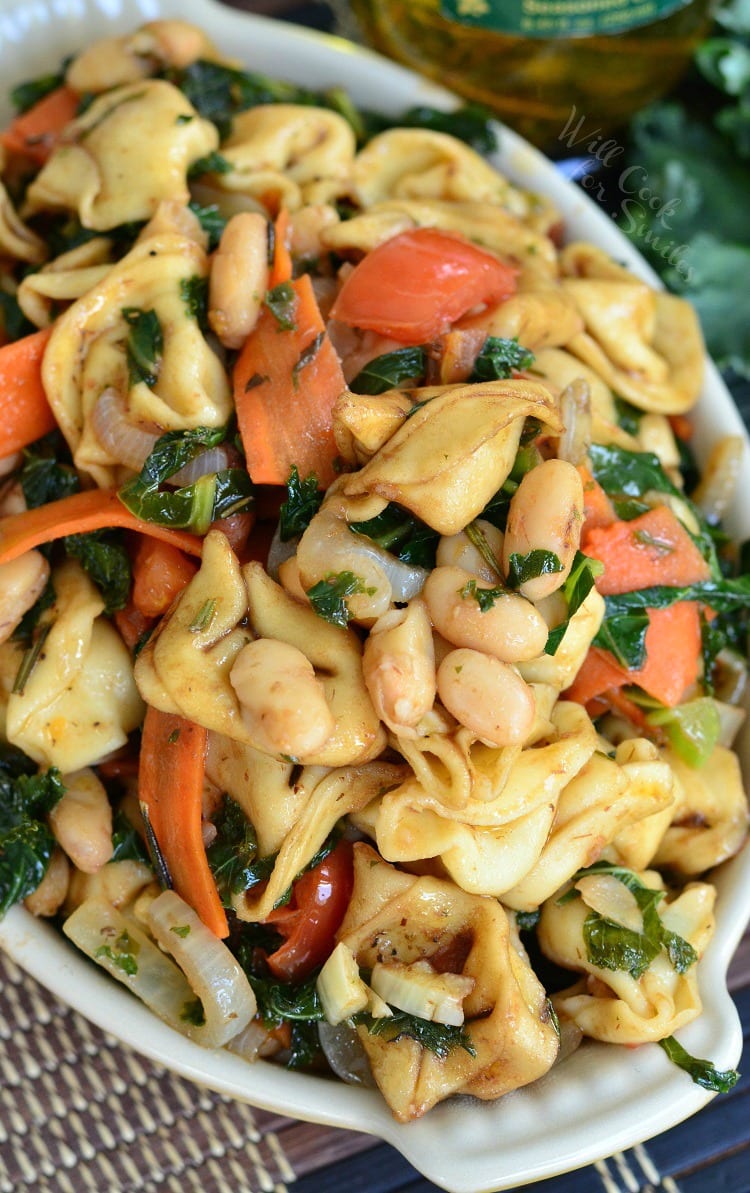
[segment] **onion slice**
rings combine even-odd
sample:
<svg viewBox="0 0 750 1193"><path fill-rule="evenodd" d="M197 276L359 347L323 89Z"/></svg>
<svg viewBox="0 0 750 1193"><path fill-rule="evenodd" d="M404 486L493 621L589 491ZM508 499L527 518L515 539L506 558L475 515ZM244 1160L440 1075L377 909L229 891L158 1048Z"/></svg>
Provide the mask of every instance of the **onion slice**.
<svg viewBox="0 0 750 1193"><path fill-rule="evenodd" d="M146 459L157 441L158 435L137 426L128 419L121 397L113 387L107 387L101 394L92 411L91 422L93 432L101 447L110 455L111 459L136 472L140 471Z"/></svg>
<svg viewBox="0 0 750 1193"><path fill-rule="evenodd" d="M166 890L151 903L148 912L149 925L158 944L172 955L186 977L195 995L202 1001L205 1023L199 1028L200 1036L193 1036L209 1047L220 1047L245 1028L256 1013L257 1007L255 995L244 971L227 947L205 926L193 910L175 891Z"/></svg>
<svg viewBox="0 0 750 1193"><path fill-rule="evenodd" d="M167 479L169 484L179 486L186 486L206 475L214 474L228 468L230 464L230 456L227 448L222 446L208 448Z"/></svg>
<svg viewBox="0 0 750 1193"><path fill-rule="evenodd" d="M166 891L153 902L149 910L149 918L156 937L174 955L181 968L169 959L137 923L100 898L87 899L64 923L63 931L83 952L124 985L170 1026L197 1043L207 1047L220 1047L245 1028L255 1014L256 1004L254 995L244 972L226 947L201 922L191 908L172 891ZM202 1002L202 1016L195 1000Z"/></svg>

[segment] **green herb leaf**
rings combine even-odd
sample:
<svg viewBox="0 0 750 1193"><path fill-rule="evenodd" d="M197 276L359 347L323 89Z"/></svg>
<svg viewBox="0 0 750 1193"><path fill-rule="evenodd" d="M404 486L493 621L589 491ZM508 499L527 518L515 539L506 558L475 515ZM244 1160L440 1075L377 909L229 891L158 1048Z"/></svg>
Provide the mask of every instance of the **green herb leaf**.
<svg viewBox="0 0 750 1193"><path fill-rule="evenodd" d="M126 342L126 352L129 374L129 384L133 386L141 382L152 388L156 383L160 372L163 349L163 334L156 311L130 307L122 308L122 315L130 329Z"/></svg>
<svg viewBox="0 0 750 1193"><path fill-rule="evenodd" d="M331 573L308 590L307 595L312 607L319 616L332 623L344 627L348 624L350 616L345 597L358 593L372 594L373 589L366 589L362 580L349 570L338 573Z"/></svg>
<svg viewBox="0 0 750 1193"><path fill-rule="evenodd" d="M21 752L8 747L0 749L0 919L10 906L22 900L36 890L46 873L56 842L47 823L47 816L65 792L57 767L38 774L36 764Z"/></svg>
<svg viewBox="0 0 750 1193"><path fill-rule="evenodd" d="M215 614L217 602L215 598L209 598L201 607L188 628L190 633L197 633L205 631L210 625Z"/></svg>
<svg viewBox="0 0 750 1193"><path fill-rule="evenodd" d="M368 362L351 383L350 388L354 393L366 395L378 395L406 383L417 384L424 377L426 366L426 354L423 348L418 346L399 349L379 356Z"/></svg>
<svg viewBox="0 0 750 1193"><path fill-rule="evenodd" d="M209 241L208 248L210 253L217 247L224 229L228 220L221 215L217 204L201 205L195 201L191 201L188 205L191 211L196 215L203 230L208 236Z"/></svg>
<svg viewBox="0 0 750 1193"><path fill-rule="evenodd" d="M349 523L349 529L354 533L363 535L385 550L403 561L429 569L435 567L435 558L439 537L438 533L408 511L392 502L378 515L365 521Z"/></svg>
<svg viewBox="0 0 750 1193"><path fill-rule="evenodd" d="M513 553L509 556L508 577L508 585L512 588L518 588L523 584L540 576L559 573L563 570L563 566L559 558L554 552L543 549L535 549L525 554Z"/></svg>
<svg viewBox="0 0 750 1193"><path fill-rule="evenodd" d="M488 336L474 363L474 367L469 380L473 382L506 379L510 377L514 371L520 371L530 368L534 362L534 355L519 344L517 338L509 339L493 336Z"/></svg>
<svg viewBox="0 0 750 1193"><path fill-rule="evenodd" d="M208 154L195 160L188 169L187 174L188 180L193 180L207 174L223 175L232 171L234 167L231 162L218 151L213 151Z"/></svg>
<svg viewBox="0 0 750 1193"><path fill-rule="evenodd" d="M64 464L60 464L53 455L36 454L33 448L24 450L24 460L18 475L19 482L28 508L33 509L65 497L79 490L80 483L74 468Z"/></svg>
<svg viewBox="0 0 750 1193"><path fill-rule="evenodd" d="M246 511L253 505L253 488L251 479L245 469L231 468L203 476L192 484L175 489L161 490L160 485L205 450L223 442L229 434L229 428L198 427L190 430L169 432L159 438L138 476L124 485L119 491L120 500L138 517L155 524L190 530L198 534L205 534L213 521Z"/></svg>
<svg viewBox="0 0 750 1193"><path fill-rule="evenodd" d="M58 71L40 76L34 79L20 83L10 90L11 101L19 114L26 112L43 98L64 84L65 78L64 71Z"/></svg>
<svg viewBox="0 0 750 1193"><path fill-rule="evenodd" d="M474 599L483 614L493 608L497 600L508 595L509 589L503 584L493 587L479 587L476 580L472 579L460 590L460 594L463 599Z"/></svg>
<svg viewBox="0 0 750 1193"><path fill-rule="evenodd" d="M128 975L133 976L137 974L138 970L138 965L135 956L131 953L114 949L110 946L106 945L101 945L94 953L95 958L105 958L109 960L118 968Z"/></svg>
<svg viewBox="0 0 750 1193"><path fill-rule="evenodd" d="M209 286L208 277L194 275L188 278L180 278L180 295L189 316L195 319L204 333L208 330L208 290Z"/></svg>
<svg viewBox="0 0 750 1193"><path fill-rule="evenodd" d="M118 809L113 816L113 831L112 835L113 849L111 861L117 861L130 860L150 864L149 852L141 834L123 812Z"/></svg>
<svg viewBox="0 0 750 1193"><path fill-rule="evenodd" d="M131 583L131 572L130 559L120 534L115 531L100 530L78 535L65 536L64 543L67 554L72 558L77 559L99 589L105 602L105 614L110 615L127 604Z"/></svg>
<svg viewBox="0 0 750 1193"><path fill-rule="evenodd" d="M353 1017L353 1023L367 1027L370 1034L380 1036L390 1042L406 1037L414 1040L426 1050L431 1052L441 1059L447 1058L454 1049L460 1047L472 1056L477 1054L467 1030L462 1027L440 1024L395 1009L393 1015L389 1017L375 1018L365 1011Z"/></svg>
<svg viewBox="0 0 750 1193"><path fill-rule="evenodd" d="M654 586L605 598L606 609L604 621L594 640L594 644L610 651L625 668L635 670L642 667L646 657L645 634L648 627L648 609L663 608L680 601L695 601L720 613L734 616L745 615L750 607L750 573L735 578L711 579L687 586Z"/></svg>
<svg viewBox="0 0 750 1193"><path fill-rule="evenodd" d="M697 953L688 941L666 928L657 910L665 895L664 891L648 887L636 874L626 868L603 861L599 861L575 874L571 880L573 884L589 874L608 874L620 881L632 892L643 918L643 932L638 932L610 920L596 912L591 912L584 921L583 936L589 960L600 968L628 971L637 980L664 947L677 973L683 973L698 961ZM574 885L558 902L562 904L577 895Z"/></svg>
<svg viewBox="0 0 750 1193"><path fill-rule="evenodd" d="M287 542L301 535L306 529L322 503L323 496L318 487L318 479L315 473L311 473L302 481L296 465L292 465L287 485L287 498L281 507L279 517L279 534L282 542Z"/></svg>
<svg viewBox="0 0 750 1193"><path fill-rule="evenodd" d="M499 144L497 126L492 113L482 105L472 102L463 105L449 112L422 105L410 108L398 118L398 126L425 128L451 135L468 144L483 156L491 154L497 150Z"/></svg>
<svg viewBox="0 0 750 1193"><path fill-rule="evenodd" d="M301 354L298 360L292 370L292 380L294 389L298 389L300 376L304 369L311 364L320 350L325 338L325 332L320 332L314 338L308 346Z"/></svg>
<svg viewBox="0 0 750 1193"><path fill-rule="evenodd" d="M687 1052L674 1036L670 1036L658 1042L670 1060L689 1075L695 1084L713 1092L725 1093L730 1091L736 1084L740 1076L737 1070L718 1070L710 1061L694 1057Z"/></svg>
<svg viewBox="0 0 750 1193"><path fill-rule="evenodd" d="M296 326L296 294L291 283L287 281L278 284L266 293L264 302L274 317L281 330L294 330Z"/></svg>
<svg viewBox="0 0 750 1193"><path fill-rule="evenodd" d="M545 653L553 655L559 646L572 618L584 602L595 584L596 577L602 574L604 568L601 562L578 551L567 579L562 586L561 590L567 602L569 615L560 624L550 631L545 648Z"/></svg>
<svg viewBox="0 0 750 1193"><path fill-rule="evenodd" d="M643 934L613 922L592 911L585 919L583 927L583 939L589 961L598 968L629 972L634 979L640 978L660 951L660 945L656 945Z"/></svg>
<svg viewBox="0 0 750 1193"><path fill-rule="evenodd" d="M213 822L217 831L217 837L205 852L224 907L231 908L233 898L268 878L274 868L275 856L259 858L255 830L238 803L226 794Z"/></svg>
<svg viewBox="0 0 750 1193"><path fill-rule="evenodd" d="M183 1006L180 1013L180 1019L189 1024L196 1027L200 1027L204 1025L206 1021L203 1005L200 999L196 997L195 999L187 1001Z"/></svg>

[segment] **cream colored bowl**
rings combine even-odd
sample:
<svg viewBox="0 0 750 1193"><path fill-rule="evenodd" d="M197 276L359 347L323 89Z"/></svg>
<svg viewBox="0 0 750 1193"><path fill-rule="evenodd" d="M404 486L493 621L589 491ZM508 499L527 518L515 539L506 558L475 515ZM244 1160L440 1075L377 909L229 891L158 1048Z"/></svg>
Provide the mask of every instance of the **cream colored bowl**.
<svg viewBox="0 0 750 1193"><path fill-rule="evenodd" d="M228 1053L204 1051L163 1024L121 987L93 967L48 925L15 907L0 927L0 945L30 974L97 1025L164 1066L220 1092L290 1116L372 1133L390 1142L433 1182L457 1193L505 1189L573 1169L643 1141L699 1111L713 1096L693 1084L655 1044L628 1051L589 1042L542 1080L491 1105L458 1098L435 1108L422 1120L404 1127L395 1123L379 1094L260 1063L250 1066ZM221 48L253 69L313 87L343 85L360 104L395 114L418 102L451 107L452 97L401 68L341 40L237 12L205 0L0 0L0 76L5 87L53 68L62 56L103 34L122 31L160 15L177 15L204 27ZM726 1069L737 1064L743 1036L737 1014L726 988L726 970L750 911L750 851L746 851L718 873L717 932L701 965L702 1016L678 1035L687 1050ZM514 180L553 199L565 218L568 236L593 241L652 283L655 276L602 212L561 176L546 159L515 135L504 130L496 164ZM705 451L721 434L744 433L739 416L715 369L710 365L698 414L697 444ZM750 506L736 507L729 529L739 537L750 536ZM739 493L750 493L750 459L746 458Z"/></svg>

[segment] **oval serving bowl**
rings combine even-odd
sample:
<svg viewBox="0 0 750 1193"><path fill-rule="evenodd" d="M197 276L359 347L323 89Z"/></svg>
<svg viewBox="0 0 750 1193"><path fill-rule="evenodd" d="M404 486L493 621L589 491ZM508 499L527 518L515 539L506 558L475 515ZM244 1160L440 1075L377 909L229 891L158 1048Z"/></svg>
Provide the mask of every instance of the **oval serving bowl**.
<svg viewBox="0 0 750 1193"><path fill-rule="evenodd" d="M172 1031L120 986L95 968L51 927L16 906L0 926L0 946L33 977L104 1030L173 1071L227 1095L285 1115L375 1134L395 1146L425 1176L453 1193L507 1189L577 1168L658 1134L700 1110L713 1096L695 1085L654 1044L626 1052L590 1041L542 1080L490 1104L458 1098L438 1106L417 1123L397 1125L378 1093L260 1063L251 1066L229 1053L205 1050ZM419 102L450 109L457 101L449 94L396 65L340 39L235 11L205 0L0 0L0 72L4 88L53 68L62 56L106 34L123 32L158 16L178 16L204 27L220 48L252 69L313 87L344 86L359 104L395 114ZM750 906L750 850L746 850L715 875L719 893L716 933L701 964L702 1016L678 1035L685 1048L725 1069L737 1065L743 1041L739 1018L726 987L726 969L742 934ZM561 176L543 156L510 131L502 130L500 150L492 162L515 182L551 197L564 217L567 237L593 241L653 285L657 278L603 212ZM740 418L715 368L709 362L702 398L696 412L697 440L704 454L716 438L729 433L746 435ZM738 537L750 536L750 508L737 502L727 528ZM746 452L738 493L750 491L750 451ZM744 746L745 766L750 765L747 734Z"/></svg>

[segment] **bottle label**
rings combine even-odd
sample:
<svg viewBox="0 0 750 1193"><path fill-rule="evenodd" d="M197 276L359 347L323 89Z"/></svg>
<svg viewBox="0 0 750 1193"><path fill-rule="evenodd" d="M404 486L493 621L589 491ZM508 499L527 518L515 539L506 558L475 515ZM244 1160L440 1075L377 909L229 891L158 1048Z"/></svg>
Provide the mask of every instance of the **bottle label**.
<svg viewBox="0 0 750 1193"><path fill-rule="evenodd" d="M513 35L535 38L555 38L615 34L656 21L686 6L692 0L439 0L441 15L463 25L493 30Z"/></svg>

